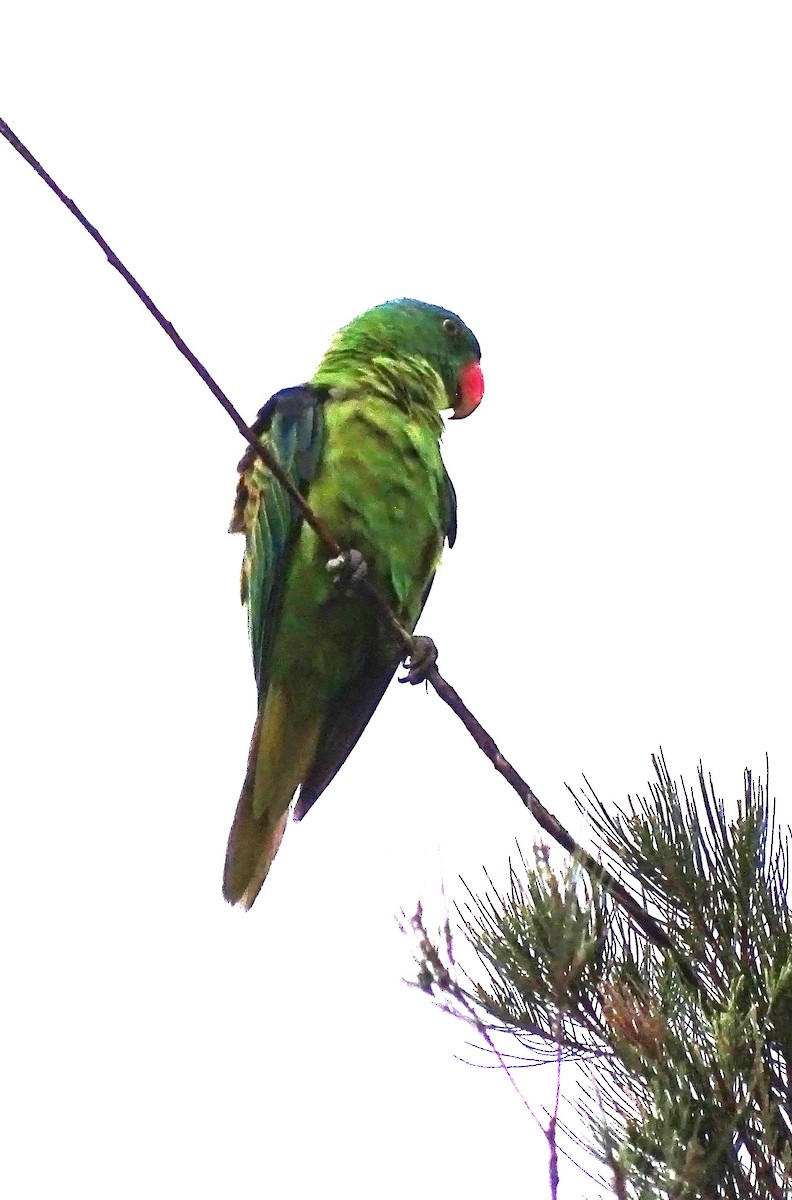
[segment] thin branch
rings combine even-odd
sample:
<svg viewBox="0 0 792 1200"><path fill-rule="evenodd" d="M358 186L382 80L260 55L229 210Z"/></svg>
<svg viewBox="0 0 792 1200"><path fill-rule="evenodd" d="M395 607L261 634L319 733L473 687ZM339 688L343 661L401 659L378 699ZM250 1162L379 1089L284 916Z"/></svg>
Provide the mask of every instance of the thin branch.
<svg viewBox="0 0 792 1200"><path fill-rule="evenodd" d="M548 1166L552 1200L557 1200L559 1179L558 1159L559 1153L598 1186L601 1182L573 1158L571 1154L557 1144L558 1110L560 1102L560 1046L554 1113L549 1115L549 1124L546 1129L520 1088L505 1058L514 1056L502 1054L457 977L458 968L454 954L450 921L446 918L444 925L445 947L450 967L445 966L427 931L420 901L415 913L408 921L419 938L421 948L434 972L433 981L442 992L459 1006L455 1010L450 1001L444 1001L440 1006L444 1011L462 1016L475 1029L497 1061L498 1069L503 1071L521 1103L548 1142L549 1154ZM402 925L402 933L407 929Z"/></svg>
<svg viewBox="0 0 792 1200"><path fill-rule="evenodd" d="M672 957L684 978L697 990L705 1007L707 1003L706 989L696 973L660 925L613 875L576 842L572 836L540 801L528 784L503 755L494 740L463 702L453 687L432 667L427 677L437 693L463 723L480 749L519 796L528 810L543 830L568 852L575 855L588 874L598 882L628 914L649 940Z"/></svg>
<svg viewBox="0 0 792 1200"><path fill-rule="evenodd" d="M343 549L326 525L314 512L288 476L273 453L259 440L221 388L145 290L120 259L97 229L88 220L74 201L69 198L1 117L0 132L68 209L105 254L110 264L125 280L173 343L193 368L229 416L242 436L285 490L307 524L312 528L331 556L336 557L343 553ZM412 637L369 581L364 579L360 584L378 610L382 618L394 633L399 643L409 653L413 647Z"/></svg>
<svg viewBox="0 0 792 1200"><path fill-rule="evenodd" d="M553 1111L546 1132L550 1153L549 1165L551 1196L553 1200L557 1200L559 1181L557 1136L559 1109L561 1094L562 1054L561 1026L557 1012L554 1019L557 1048L556 1059L556 1087Z"/></svg>
<svg viewBox="0 0 792 1200"><path fill-rule="evenodd" d="M575 855L587 871L628 913L647 938L674 959L681 973L706 1002L706 991L700 979L664 930L641 906L616 878L583 849L553 815L544 807L528 785L501 753L494 740L463 703L456 691L433 666L425 676L440 697L460 719L479 747L514 790L542 829L567 851ZM288 477L275 456L261 443L216 382L99 232L87 219L74 201L67 196L1 117L0 132L74 216L105 254L111 266L119 272L179 351L187 360L221 405L246 441L285 490L305 520L331 555L335 557L343 553L343 549ZM366 579L360 584L408 656L414 650L413 637L400 623L382 596Z"/></svg>

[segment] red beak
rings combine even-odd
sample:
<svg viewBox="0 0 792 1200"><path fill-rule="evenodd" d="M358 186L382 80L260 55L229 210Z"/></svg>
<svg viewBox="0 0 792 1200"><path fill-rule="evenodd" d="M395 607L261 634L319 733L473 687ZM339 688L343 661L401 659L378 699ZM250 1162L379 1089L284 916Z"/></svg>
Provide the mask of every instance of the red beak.
<svg viewBox="0 0 792 1200"><path fill-rule="evenodd" d="M457 402L453 405L454 411L451 419L460 419L471 415L479 405L483 396L485 388L483 374L478 360L473 360L465 365L460 372L457 383Z"/></svg>

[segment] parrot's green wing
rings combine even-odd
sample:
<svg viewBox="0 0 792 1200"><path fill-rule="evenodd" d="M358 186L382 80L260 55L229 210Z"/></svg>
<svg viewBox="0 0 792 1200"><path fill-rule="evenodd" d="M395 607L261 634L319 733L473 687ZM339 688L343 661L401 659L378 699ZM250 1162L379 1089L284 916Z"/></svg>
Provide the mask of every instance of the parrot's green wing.
<svg viewBox="0 0 792 1200"><path fill-rule="evenodd" d="M247 606L255 675L260 698L267 694L269 655L290 552L303 520L282 485L271 475L253 449L249 447L239 464L240 475L230 530L246 533L246 550L242 571L242 600ZM304 494L314 476L321 455L324 439L324 392L307 384L276 392L259 413L251 429L274 453L293 484Z"/></svg>
<svg viewBox="0 0 792 1200"><path fill-rule="evenodd" d="M344 690L342 703L335 707L324 724L310 773L301 786L294 814L296 820L301 820L335 776L356 744L381 700L403 655L397 650L390 655L381 650L378 654L372 655ZM455 490L446 470L445 477L445 514L444 531L449 547L453 547L457 532L457 506ZM427 584L421 602L418 617L423 609L434 579L432 574Z"/></svg>

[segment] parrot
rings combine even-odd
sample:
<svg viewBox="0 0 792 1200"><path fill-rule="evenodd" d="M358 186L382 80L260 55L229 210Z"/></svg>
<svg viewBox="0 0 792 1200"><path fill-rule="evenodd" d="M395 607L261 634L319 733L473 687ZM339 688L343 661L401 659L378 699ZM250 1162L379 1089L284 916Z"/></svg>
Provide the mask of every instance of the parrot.
<svg viewBox="0 0 792 1200"><path fill-rule="evenodd" d="M416 299L397 299L370 308L337 332L310 382L276 392L259 412L251 430L276 456L293 483L345 552L334 559L251 446L241 459L230 531L246 535L241 578L242 603L246 605L258 704L244 781L229 836L222 884L225 900L249 910L257 897L281 843L296 790L295 820L303 818L345 762L377 707L404 654L358 582L365 577L379 592L411 635L425 604L445 542L452 546L456 536L456 495L440 453L444 409L455 419L467 417L478 407L484 393L480 343L455 312ZM409 661L409 682L419 682L437 656L431 639L416 639Z"/></svg>

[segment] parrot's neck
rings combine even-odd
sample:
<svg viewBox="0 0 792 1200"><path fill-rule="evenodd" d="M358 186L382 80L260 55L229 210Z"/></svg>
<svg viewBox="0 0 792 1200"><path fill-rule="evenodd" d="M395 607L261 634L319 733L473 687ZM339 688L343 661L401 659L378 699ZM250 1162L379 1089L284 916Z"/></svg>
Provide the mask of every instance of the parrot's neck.
<svg viewBox="0 0 792 1200"><path fill-rule="evenodd" d="M425 359L418 357L392 357L386 354L367 355L364 359L344 351L331 349L320 365L311 382L316 386L329 388L333 401L369 395L385 399L403 410L413 419L428 425L439 438L444 427L440 412L452 406L440 374Z"/></svg>

